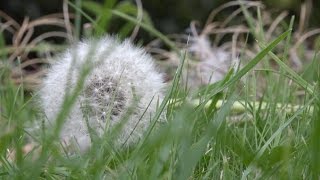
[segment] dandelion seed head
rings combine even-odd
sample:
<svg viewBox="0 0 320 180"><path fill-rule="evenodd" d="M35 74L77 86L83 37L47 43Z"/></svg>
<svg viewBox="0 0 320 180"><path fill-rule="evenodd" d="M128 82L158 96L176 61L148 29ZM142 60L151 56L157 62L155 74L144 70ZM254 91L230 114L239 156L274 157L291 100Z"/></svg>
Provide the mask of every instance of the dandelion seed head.
<svg viewBox="0 0 320 180"><path fill-rule="evenodd" d="M188 71L190 77L188 80L189 85L192 87L197 87L204 84L209 84L214 83L220 80L222 80L225 75L232 66L234 62L238 62L238 59L233 60L230 53L227 52L222 49L217 47L213 47L210 42L208 35L202 34L204 35L196 36L191 38L190 45L188 51L193 54L198 61L195 67L195 71Z"/></svg>
<svg viewBox="0 0 320 180"><path fill-rule="evenodd" d="M84 83L84 87L63 126L61 134L62 139L77 139L80 149L84 150L90 147L91 142L86 121L87 119L91 128L95 130L99 136L103 134L107 124L106 120L109 114L110 118L109 124L113 126L119 123L122 117L128 110L130 106L134 105L134 111L125 124L119 138L116 141L116 145L121 146L122 144L129 145L133 144L141 138L150 122L150 114L154 114L156 110L157 102L162 100L164 85L162 75L156 71L152 58L141 49L134 46L127 40L122 43L112 37L107 36L98 40L90 40L79 43L73 46L64 53L58 57L52 66L43 82L42 88L40 92L41 103L44 111L47 116L50 123L54 125L54 121L61 109L66 91L69 89L71 93L75 87L83 68L89 65L93 65L93 68ZM160 120L165 120L164 115Z"/></svg>

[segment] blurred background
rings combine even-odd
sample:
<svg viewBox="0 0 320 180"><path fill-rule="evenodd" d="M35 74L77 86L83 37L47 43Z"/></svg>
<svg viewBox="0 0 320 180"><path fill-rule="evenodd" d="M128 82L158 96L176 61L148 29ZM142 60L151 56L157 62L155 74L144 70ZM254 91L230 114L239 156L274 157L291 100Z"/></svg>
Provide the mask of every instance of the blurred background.
<svg viewBox="0 0 320 180"><path fill-rule="evenodd" d="M229 2L228 0L155 0L141 0L143 7L149 14L156 28L165 34L172 33L179 33L185 30L189 25L191 20L197 20L204 23L206 19L211 11L222 4ZM0 1L0 9L19 22L22 22L25 16L27 16L31 19L35 19L44 15L53 13L62 12L62 4L63 0L12 0L8 1ZM308 0L262 0L263 3L274 12L286 10L291 14L299 16L301 4ZM320 25L320 21L317 20L320 18L320 0L310 0L311 5L309 11L312 11L312 15L309 20L309 27L315 27ZM220 13L218 18L223 18L229 14L226 10L222 13ZM95 1L102 4L104 0L97 0ZM136 2L132 0L132 4Z"/></svg>
<svg viewBox="0 0 320 180"><path fill-rule="evenodd" d="M310 71L306 65L311 63L315 53L320 47L320 0L277 0L243 1L254 20L251 26L239 5L240 1L214 0L70 0L12 0L8 1L0 1L0 19L1 24L0 49L0 59L6 59L5 64L9 62L11 75L16 84L25 83L28 88L33 90L41 83L41 79L45 74L45 68L50 57L63 50L73 41L83 37L99 36L106 33L117 34L120 39L129 38L136 44L144 46L148 52L152 54L168 76L165 80L171 80L179 61L174 51L180 48L187 48L194 61L190 67L194 75L194 84L190 84L196 86L203 74L199 75L199 72L207 72L206 76L210 77L210 72L214 69L221 72L216 79L221 79L240 54L243 59L250 60L261 50L256 43L257 38L249 34L259 34L260 25L265 34L257 40L269 42L288 29L290 20L294 16L292 45L289 50L289 58L288 65L296 71ZM285 52L284 45L274 51L280 54ZM137 25L139 21L153 30L141 26ZM160 31L164 37L160 37L156 31ZM270 65L275 69L276 65L271 63ZM310 76L310 82L315 78ZM212 12L216 12L213 18ZM244 48L245 54L241 54Z"/></svg>

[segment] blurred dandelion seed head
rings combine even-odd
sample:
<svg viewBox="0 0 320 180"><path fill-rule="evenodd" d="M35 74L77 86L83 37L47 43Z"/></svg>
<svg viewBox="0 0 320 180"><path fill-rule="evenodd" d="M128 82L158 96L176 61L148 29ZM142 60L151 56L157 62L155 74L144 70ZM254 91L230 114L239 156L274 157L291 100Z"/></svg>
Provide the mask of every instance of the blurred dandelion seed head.
<svg viewBox="0 0 320 180"><path fill-rule="evenodd" d="M211 44L209 38L205 35L198 36L194 36L191 41L188 50L191 54L193 54L195 58L198 62L196 66L196 81L193 82L196 87L202 84L209 84L214 83L222 79L230 68L232 67L232 62L235 60L232 60L231 54L225 51L220 48L214 48ZM196 82L200 82L200 84L195 84Z"/></svg>
<svg viewBox="0 0 320 180"><path fill-rule="evenodd" d="M66 91L74 89L83 68L84 67L93 64L93 68L84 83L84 87L63 127L61 134L62 139L68 141L74 137L79 145L81 149L87 149L91 142L87 126L85 120L87 119L90 127L96 131L101 137L108 126L113 127L121 121L122 117L128 110L130 106L134 106L133 112L125 123L116 144L120 145L124 144L129 145L138 141L142 136L150 122L150 118L156 112L157 102L161 101L163 97L164 84L161 74L157 72L152 58L141 49L134 46L127 40L122 43L118 42L115 38L108 36L99 40L90 40L79 43L66 51L63 55L56 59L43 82L43 84L40 94L42 105L49 121L53 122L61 109ZM163 114L161 120L165 119Z"/></svg>

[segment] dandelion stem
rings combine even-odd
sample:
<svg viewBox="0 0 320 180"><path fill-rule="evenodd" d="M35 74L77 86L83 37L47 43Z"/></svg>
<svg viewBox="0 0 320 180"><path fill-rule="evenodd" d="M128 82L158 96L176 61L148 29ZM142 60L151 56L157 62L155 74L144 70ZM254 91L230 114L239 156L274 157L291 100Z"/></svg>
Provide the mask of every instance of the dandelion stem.
<svg viewBox="0 0 320 180"><path fill-rule="evenodd" d="M273 106L274 104L267 102L258 102L260 101L248 102L240 100L239 101L235 101L231 107L231 111L232 113L241 114L251 110L254 107L260 107L261 110L268 110L270 106ZM285 104L277 103L275 105L278 111L284 111L289 114L290 114L294 113L300 109L305 108L307 109L309 114L313 114L314 107L312 106L308 106L306 107L302 105ZM215 103L215 108L219 109L224 105L225 101L223 100L218 100L216 104ZM195 99L190 102L193 106L198 106L202 104L203 102L202 103L199 99ZM170 104L174 104L176 106L183 104L178 100L173 99L169 101ZM205 105L205 108L209 108L212 102L210 99Z"/></svg>

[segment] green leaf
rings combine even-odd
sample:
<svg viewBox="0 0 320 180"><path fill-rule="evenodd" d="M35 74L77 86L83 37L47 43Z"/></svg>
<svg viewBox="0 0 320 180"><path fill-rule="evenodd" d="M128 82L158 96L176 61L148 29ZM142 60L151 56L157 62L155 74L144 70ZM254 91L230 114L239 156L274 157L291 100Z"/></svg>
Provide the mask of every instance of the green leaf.
<svg viewBox="0 0 320 180"><path fill-rule="evenodd" d="M101 4L91 1L83 1L82 3L82 7L86 10L96 15L97 16L102 13L103 7L102 9Z"/></svg>
<svg viewBox="0 0 320 180"><path fill-rule="evenodd" d="M126 14L116 10L112 10L112 12L113 14L126 20L139 25L144 29L149 32L155 36L159 38L172 49L179 53L179 50L172 41L160 32L153 27L145 23L141 22L134 18Z"/></svg>
<svg viewBox="0 0 320 180"><path fill-rule="evenodd" d="M120 12L122 12L129 15L136 16L137 16L138 10L138 8L130 2L129 1L126 1L118 3L114 9ZM146 11L142 9L143 12L142 21L143 22L151 26L153 26L152 20L151 19L149 15Z"/></svg>
<svg viewBox="0 0 320 180"><path fill-rule="evenodd" d="M216 88L211 94L213 96L218 93L222 91L231 85L235 83L240 80L243 76L256 66L272 49L276 47L277 44L287 37L291 30L288 30L279 36L278 38L273 41L259 53L245 66L240 70L227 82L222 86Z"/></svg>

